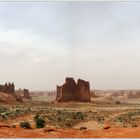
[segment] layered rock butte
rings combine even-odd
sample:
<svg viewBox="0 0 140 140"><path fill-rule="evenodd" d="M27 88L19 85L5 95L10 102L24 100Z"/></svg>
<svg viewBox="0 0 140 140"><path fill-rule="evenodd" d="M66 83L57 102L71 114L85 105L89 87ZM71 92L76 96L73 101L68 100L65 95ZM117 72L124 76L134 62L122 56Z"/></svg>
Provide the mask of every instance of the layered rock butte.
<svg viewBox="0 0 140 140"><path fill-rule="evenodd" d="M7 93L15 93L15 87L14 83L9 83L11 82L7 83L3 84L5 85L0 85L0 92Z"/></svg>
<svg viewBox="0 0 140 140"><path fill-rule="evenodd" d="M2 93L6 93L10 95L18 100L20 99L18 98L22 98L20 97L27 99L31 99L31 98L29 94L29 90L27 89L19 90L15 90L15 85L12 81L12 83L8 82L10 83L5 83L4 85L0 85L0 90L1 96L2 98Z"/></svg>
<svg viewBox="0 0 140 140"><path fill-rule="evenodd" d="M59 102L75 101L85 102L89 102L91 101L90 96L90 85L88 81L85 81L81 79L78 79L77 84L74 79L70 77L69 77L65 79L65 82L62 86L58 86L57 84L57 95L56 100Z"/></svg>

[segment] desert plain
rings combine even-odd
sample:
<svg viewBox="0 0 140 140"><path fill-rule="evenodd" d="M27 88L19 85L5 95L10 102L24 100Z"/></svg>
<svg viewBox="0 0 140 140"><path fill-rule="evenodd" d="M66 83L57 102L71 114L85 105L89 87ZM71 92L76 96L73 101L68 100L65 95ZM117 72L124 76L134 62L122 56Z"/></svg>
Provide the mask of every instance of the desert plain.
<svg viewBox="0 0 140 140"><path fill-rule="evenodd" d="M93 92L91 92L91 102L78 102L74 101L64 102L55 102L56 96L55 92L35 92L30 94L31 99L24 99L20 102L15 100L14 96L8 93L0 93L0 137L3 138L140 138L140 107L138 95L138 91L131 90L109 91L96 90ZM45 120L45 126L42 128L36 128L34 118L37 113ZM21 122L29 122L31 126L31 129L26 128L22 128L20 125ZM131 99L131 94L133 95Z"/></svg>

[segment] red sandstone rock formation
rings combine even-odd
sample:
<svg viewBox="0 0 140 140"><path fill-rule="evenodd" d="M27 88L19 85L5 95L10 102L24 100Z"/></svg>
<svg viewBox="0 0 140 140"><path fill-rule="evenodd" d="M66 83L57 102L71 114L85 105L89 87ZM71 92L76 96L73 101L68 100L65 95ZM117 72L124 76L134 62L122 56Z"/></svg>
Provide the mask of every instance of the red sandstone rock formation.
<svg viewBox="0 0 140 140"><path fill-rule="evenodd" d="M20 90L16 90L16 92L15 92L18 97L20 98L31 99L30 95L29 94L29 90L27 89L18 89Z"/></svg>
<svg viewBox="0 0 140 140"><path fill-rule="evenodd" d="M5 83L4 85L0 85L0 92L7 93L15 93L15 87L14 83L7 83L9 84Z"/></svg>
<svg viewBox="0 0 140 140"><path fill-rule="evenodd" d="M77 84L76 83L73 78L66 78L65 83L61 86L57 86L57 95L56 100L60 102L63 101L76 101L89 102L90 100L90 86L88 81L83 81L85 80L78 79Z"/></svg>
<svg viewBox="0 0 140 140"><path fill-rule="evenodd" d="M29 94L29 90L28 89L24 89L24 98L29 99L31 99Z"/></svg>
<svg viewBox="0 0 140 140"><path fill-rule="evenodd" d="M76 96L77 100L87 102L91 101L90 100L90 86L88 81L83 81L85 80L78 79L77 85L76 88Z"/></svg>

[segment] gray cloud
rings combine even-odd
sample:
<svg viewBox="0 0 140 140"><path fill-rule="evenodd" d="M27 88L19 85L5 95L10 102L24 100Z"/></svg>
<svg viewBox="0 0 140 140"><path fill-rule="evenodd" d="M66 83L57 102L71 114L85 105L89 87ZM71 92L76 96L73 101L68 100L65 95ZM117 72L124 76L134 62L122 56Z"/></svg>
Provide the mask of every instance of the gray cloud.
<svg viewBox="0 0 140 140"><path fill-rule="evenodd" d="M139 64L140 58L139 54L140 50L139 46L140 42L140 29L139 25L140 21L140 6L139 2L41 2L21 3L15 2L3 3L0 4L0 52L1 74L0 72L1 82L12 81L16 82L17 88L24 87L34 90L48 90L55 89L56 84L61 84L66 76L72 76L76 78L83 78L91 82L91 88L99 89L134 89L139 88L140 79L138 78L140 69Z"/></svg>

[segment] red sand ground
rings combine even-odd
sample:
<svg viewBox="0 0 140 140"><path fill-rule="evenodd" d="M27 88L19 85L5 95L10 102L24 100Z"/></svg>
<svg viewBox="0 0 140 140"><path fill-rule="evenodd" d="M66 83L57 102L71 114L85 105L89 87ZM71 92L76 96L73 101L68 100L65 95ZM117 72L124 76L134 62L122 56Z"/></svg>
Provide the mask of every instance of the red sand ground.
<svg viewBox="0 0 140 140"><path fill-rule="evenodd" d="M32 125L33 129L27 129L21 128L18 126L15 128L2 127L2 125L6 125L5 124L10 126L14 123L20 124L18 123L24 120L30 120L32 119L32 115L26 115L28 116L23 116L18 118L14 120L10 120L6 122L1 123L0 126L0 138L140 138L140 127L130 128L111 128L104 130L106 129L98 130L86 130L68 129L53 129L53 131L49 132L47 132L48 128L39 129L35 129L33 123Z"/></svg>
<svg viewBox="0 0 140 140"><path fill-rule="evenodd" d="M2 127L4 128L0 128L0 138L140 138L140 129L139 127L135 128L111 128L107 130L80 130L68 129L66 130L54 129L54 131L50 132L45 132L45 129L47 128L41 129L31 129L13 128L6 128Z"/></svg>

